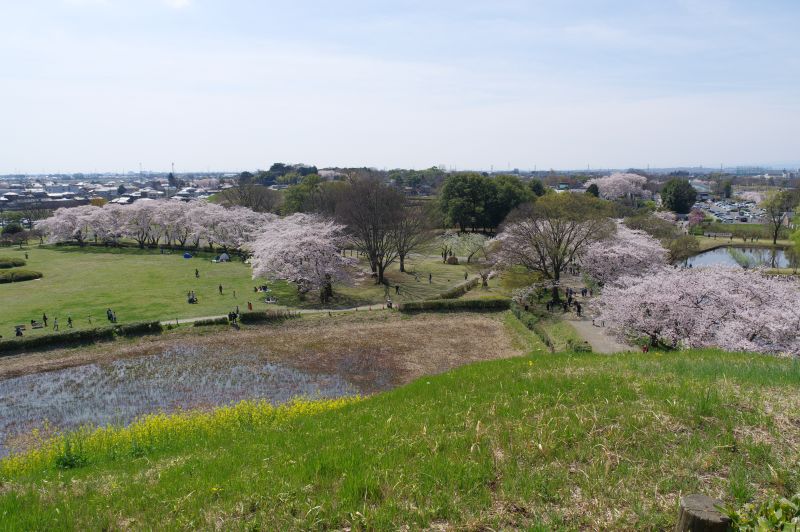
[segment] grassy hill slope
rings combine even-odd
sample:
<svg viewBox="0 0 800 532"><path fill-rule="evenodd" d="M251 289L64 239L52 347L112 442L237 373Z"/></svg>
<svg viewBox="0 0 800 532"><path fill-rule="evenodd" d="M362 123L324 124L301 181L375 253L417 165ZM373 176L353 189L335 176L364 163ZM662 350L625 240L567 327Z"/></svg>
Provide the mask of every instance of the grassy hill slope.
<svg viewBox="0 0 800 532"><path fill-rule="evenodd" d="M174 439L160 440L158 427L122 452L84 452L75 468L59 469L53 461L3 474L0 484L0 528L20 529L225 528L395 528L405 523L414 528L433 526L646 529L672 527L680 494L704 492L734 504L763 497L767 492L792 493L800 487L800 362L759 356L703 351L663 354L591 355L540 355L471 365L338 408L283 418L267 424L239 420L236 430L192 431Z"/></svg>

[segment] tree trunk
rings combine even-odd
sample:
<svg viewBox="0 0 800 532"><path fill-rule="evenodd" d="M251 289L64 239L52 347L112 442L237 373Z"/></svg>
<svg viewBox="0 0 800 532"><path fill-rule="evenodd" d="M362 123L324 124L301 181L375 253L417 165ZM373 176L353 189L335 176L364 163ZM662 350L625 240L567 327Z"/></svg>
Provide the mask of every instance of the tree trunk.
<svg viewBox="0 0 800 532"><path fill-rule="evenodd" d="M399 257L399 271L404 273L405 272L405 268L404 264L405 260L405 256L404 254L400 254Z"/></svg>
<svg viewBox="0 0 800 532"><path fill-rule="evenodd" d="M724 532L730 529L730 518L720 512L716 507L722 505L722 502L707 496L698 494L692 494L682 498L680 502L680 511L677 523L675 527L675 532Z"/></svg>
<svg viewBox="0 0 800 532"><path fill-rule="evenodd" d="M377 275L378 273L376 284L383 284L384 282L384 267L382 264L378 264L377 267Z"/></svg>

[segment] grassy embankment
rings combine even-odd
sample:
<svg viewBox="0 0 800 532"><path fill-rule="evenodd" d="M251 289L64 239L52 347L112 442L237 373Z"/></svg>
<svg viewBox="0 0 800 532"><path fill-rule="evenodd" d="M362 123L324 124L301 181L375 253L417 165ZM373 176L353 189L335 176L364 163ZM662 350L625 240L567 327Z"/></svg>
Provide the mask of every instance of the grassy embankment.
<svg viewBox="0 0 800 532"><path fill-rule="evenodd" d="M692 351L679 353L628 354L619 356L548 354L474 364L438 376L426 377L393 391L318 412L276 416L274 412L233 415L228 411L205 415L208 420L174 432L180 421L143 421L152 430L114 429L109 435L74 438L68 454L62 444L46 452L0 465L0 517L8 529L195 528L381 528L446 526L593 529L670 529L679 496L689 492L704 492L737 504L769 493L790 493L800 489L800 362L755 355Z"/></svg>

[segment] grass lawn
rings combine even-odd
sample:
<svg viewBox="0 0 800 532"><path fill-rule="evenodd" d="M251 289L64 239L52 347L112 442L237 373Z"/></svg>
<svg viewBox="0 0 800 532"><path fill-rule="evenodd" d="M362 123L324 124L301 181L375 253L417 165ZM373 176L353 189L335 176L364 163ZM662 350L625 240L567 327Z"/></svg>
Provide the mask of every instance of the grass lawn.
<svg viewBox="0 0 800 532"><path fill-rule="evenodd" d="M792 241L779 239L777 245L773 245L771 239L762 238L757 242L745 242L740 238L734 237L731 241L727 238L714 238L702 236L697 236L696 238L699 244L699 250L700 252L722 246L729 246L759 248L788 247L792 245Z"/></svg>
<svg viewBox="0 0 800 532"><path fill-rule="evenodd" d="M577 345L583 342L583 339L568 321L561 320L557 318L543 320L541 323L542 327L552 343L553 349L557 352L567 350L570 343Z"/></svg>
<svg viewBox="0 0 800 532"><path fill-rule="evenodd" d="M253 293L253 286L262 282L252 280L249 266L240 262L212 265L209 254L201 254L203 258L183 259L181 253L164 254L151 250L61 246L57 247L8 248L0 250L0 255L23 259L25 251L30 255L25 268L45 274L41 280L0 284L0 336L13 337L15 324L29 324L32 319L40 320L44 312L49 317L49 329L26 330L25 335L37 335L52 331L52 319L58 317L61 329L66 328L67 316L71 316L77 329L91 326L106 325L106 308L116 311L120 323L144 320L166 320L227 314L237 306L244 311L251 301L255 310L275 307L263 303L264 295ZM389 295L398 302L431 297L463 281L464 272L473 272L473 264L468 267L443 264L438 257L415 255L406 264L409 273L400 273L397 263L388 270L387 279L392 286L401 285L399 294L392 288ZM383 304L385 288L365 275L352 286L337 286L330 307L347 307ZM299 299L295 286L282 282L268 283L281 306L307 308L319 307L319 302L313 293ZM199 302L191 305L186 302L186 293L191 290L196 292ZM194 277L195 268L200 269L200 279ZM432 282L428 282L428 273L432 273ZM223 284L223 295L217 290Z"/></svg>
<svg viewBox="0 0 800 532"><path fill-rule="evenodd" d="M226 412L183 422L152 421L152 430L135 439L121 428L113 451L84 451L75 439L71 452L59 454L64 469L47 460L27 469L23 461L0 476L0 512L3 527L16 530L71 529L386 529L409 528L666 530L673 527L680 495L701 492L734 504L800 490L800 362L763 356L705 351L610 355L546 354L470 365L347 405L300 415L275 415L247 409L241 414Z"/></svg>
<svg viewBox="0 0 800 532"><path fill-rule="evenodd" d="M105 312L109 307L116 311L120 323L144 320L160 320L226 314L238 305L246 310L247 301L252 301L256 309L269 307L255 296L249 266L240 262L213 265L208 258L183 259L180 253L162 255L158 252L129 249L110 251L94 248L65 247L56 249L32 247L24 251L3 249L0 255L24 258L25 251L30 255L25 268L42 272L44 276L39 280L0 285L0 334L11 338L15 324L29 324L31 319L41 320L42 314L47 314L51 331L53 318L58 317L61 330L66 329L67 316L71 316L77 328L89 328L89 317L94 326L108 325ZM270 283L281 304L293 305L297 303L296 289L283 283ZM200 303L189 305L185 295L191 290L196 292ZM26 335L45 334L43 330L31 330L29 326ZM195 279L195 267L200 271L200 279ZM219 294L218 287L221 283L224 294Z"/></svg>

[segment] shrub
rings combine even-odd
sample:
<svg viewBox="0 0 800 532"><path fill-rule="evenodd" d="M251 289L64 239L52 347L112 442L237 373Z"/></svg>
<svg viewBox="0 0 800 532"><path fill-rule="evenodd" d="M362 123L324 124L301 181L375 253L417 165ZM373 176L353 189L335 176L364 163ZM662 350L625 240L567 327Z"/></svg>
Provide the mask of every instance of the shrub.
<svg viewBox="0 0 800 532"><path fill-rule="evenodd" d="M458 258L455 256L451 256L447 258L447 264L454 265L458 265L459 263Z"/></svg>
<svg viewBox="0 0 800 532"><path fill-rule="evenodd" d="M510 309L511 299L496 298L489 298L469 300L451 299L440 299L408 302L399 304L398 309L402 312L408 313L419 312L454 311L498 311Z"/></svg>
<svg viewBox="0 0 800 532"><path fill-rule="evenodd" d="M111 327L99 328L67 331L60 333L41 336L26 337L16 338L4 341L0 341L0 356L22 351L37 350L83 344L92 343L99 341L109 341L114 339L114 329Z"/></svg>
<svg viewBox="0 0 800 532"><path fill-rule="evenodd" d="M751 503L745 504L741 509L724 508L723 510L731 519L734 530L750 532L773 530L795 531L800 529L800 494L796 494L789 499L783 498L768 500L757 506Z"/></svg>
<svg viewBox="0 0 800 532"><path fill-rule="evenodd" d="M218 318L215 318L199 320L193 322L193 327L197 327L219 325L228 325L229 322L227 317L222 317Z"/></svg>
<svg viewBox="0 0 800 532"><path fill-rule="evenodd" d="M40 278L44 275L40 272L30 270L15 269L8 271L0 272L0 284L26 281Z"/></svg>
<svg viewBox="0 0 800 532"><path fill-rule="evenodd" d="M26 262L25 260L21 259L6 257L0 257L0 269L5 269L17 267L25 266Z"/></svg>
<svg viewBox="0 0 800 532"><path fill-rule="evenodd" d="M151 334L162 334L163 328L159 321L153 321L151 322L139 322L116 326L114 327L114 331L117 335L127 337Z"/></svg>
<svg viewBox="0 0 800 532"><path fill-rule="evenodd" d="M285 310L265 310L263 311L254 311L241 313L239 316L239 321L244 324L274 322L278 322L299 316L296 312Z"/></svg>
<svg viewBox="0 0 800 532"><path fill-rule="evenodd" d="M439 294L438 296L431 299L455 299L460 297L465 294L470 290L478 285L480 281L479 278L475 278L460 284Z"/></svg>

